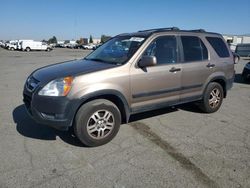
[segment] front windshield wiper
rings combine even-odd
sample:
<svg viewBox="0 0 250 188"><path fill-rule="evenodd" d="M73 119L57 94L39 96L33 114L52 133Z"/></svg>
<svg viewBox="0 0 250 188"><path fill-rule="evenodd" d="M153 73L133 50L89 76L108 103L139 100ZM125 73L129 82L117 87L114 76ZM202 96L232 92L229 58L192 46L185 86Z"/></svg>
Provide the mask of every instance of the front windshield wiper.
<svg viewBox="0 0 250 188"><path fill-rule="evenodd" d="M119 64L115 62L106 61L102 59L96 58L83 58L86 60L94 61L106 63L113 64Z"/></svg>
<svg viewBox="0 0 250 188"><path fill-rule="evenodd" d="M83 58L86 60L96 61L101 62L106 62L104 60L97 58Z"/></svg>

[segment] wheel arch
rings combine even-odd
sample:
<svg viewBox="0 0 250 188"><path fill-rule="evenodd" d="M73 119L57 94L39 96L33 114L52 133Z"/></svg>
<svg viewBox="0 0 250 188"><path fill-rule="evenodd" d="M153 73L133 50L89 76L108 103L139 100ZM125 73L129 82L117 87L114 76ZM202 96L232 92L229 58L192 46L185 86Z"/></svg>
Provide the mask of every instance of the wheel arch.
<svg viewBox="0 0 250 188"><path fill-rule="evenodd" d="M204 95L204 91L205 93L207 86L210 84L208 83L214 82L218 83L222 86L223 90L224 98L226 98L227 94L226 78L222 76L217 76L213 78L207 83L205 88L203 92L203 97Z"/></svg>
<svg viewBox="0 0 250 188"><path fill-rule="evenodd" d="M75 113L74 118L75 119L76 114L81 106L90 101L97 99L105 99L110 101L114 103L118 108L121 114L122 122L122 123L126 123L129 121L130 113L129 107L128 103L126 99L119 91L113 90L103 90L101 91L100 91L88 94L84 96L80 99L77 101L77 105Z"/></svg>

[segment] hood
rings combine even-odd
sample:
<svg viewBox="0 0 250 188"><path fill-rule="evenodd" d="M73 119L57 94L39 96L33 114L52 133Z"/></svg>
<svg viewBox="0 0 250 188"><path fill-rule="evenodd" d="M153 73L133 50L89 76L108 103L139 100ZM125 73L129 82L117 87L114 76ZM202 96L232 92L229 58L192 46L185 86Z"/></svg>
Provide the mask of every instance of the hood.
<svg viewBox="0 0 250 188"><path fill-rule="evenodd" d="M40 68L33 72L32 76L36 79L41 82L47 82L56 79L56 78L60 78L68 76L74 76L102 70L114 67L118 66L117 65L87 60L81 59L82 60L77 60L69 61L52 65Z"/></svg>

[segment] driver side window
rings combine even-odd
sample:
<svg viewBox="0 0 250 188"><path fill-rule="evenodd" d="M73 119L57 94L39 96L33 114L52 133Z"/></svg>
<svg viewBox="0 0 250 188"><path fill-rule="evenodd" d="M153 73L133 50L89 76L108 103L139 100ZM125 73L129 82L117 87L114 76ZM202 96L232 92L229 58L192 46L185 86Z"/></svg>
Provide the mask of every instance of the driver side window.
<svg viewBox="0 0 250 188"><path fill-rule="evenodd" d="M148 46L143 55L146 56L155 56L157 60L157 65L165 64L176 63L177 59L177 45L176 38L173 36L161 36L163 37L159 37L156 39Z"/></svg>

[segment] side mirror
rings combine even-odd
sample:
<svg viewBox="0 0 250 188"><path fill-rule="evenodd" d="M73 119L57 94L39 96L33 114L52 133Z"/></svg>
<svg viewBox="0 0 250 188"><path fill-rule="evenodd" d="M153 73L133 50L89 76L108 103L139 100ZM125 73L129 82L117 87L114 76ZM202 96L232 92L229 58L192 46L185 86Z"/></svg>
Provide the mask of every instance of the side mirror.
<svg viewBox="0 0 250 188"><path fill-rule="evenodd" d="M138 61L138 66L141 68L152 66L156 65L157 64L157 60L155 56L143 56L139 62Z"/></svg>

